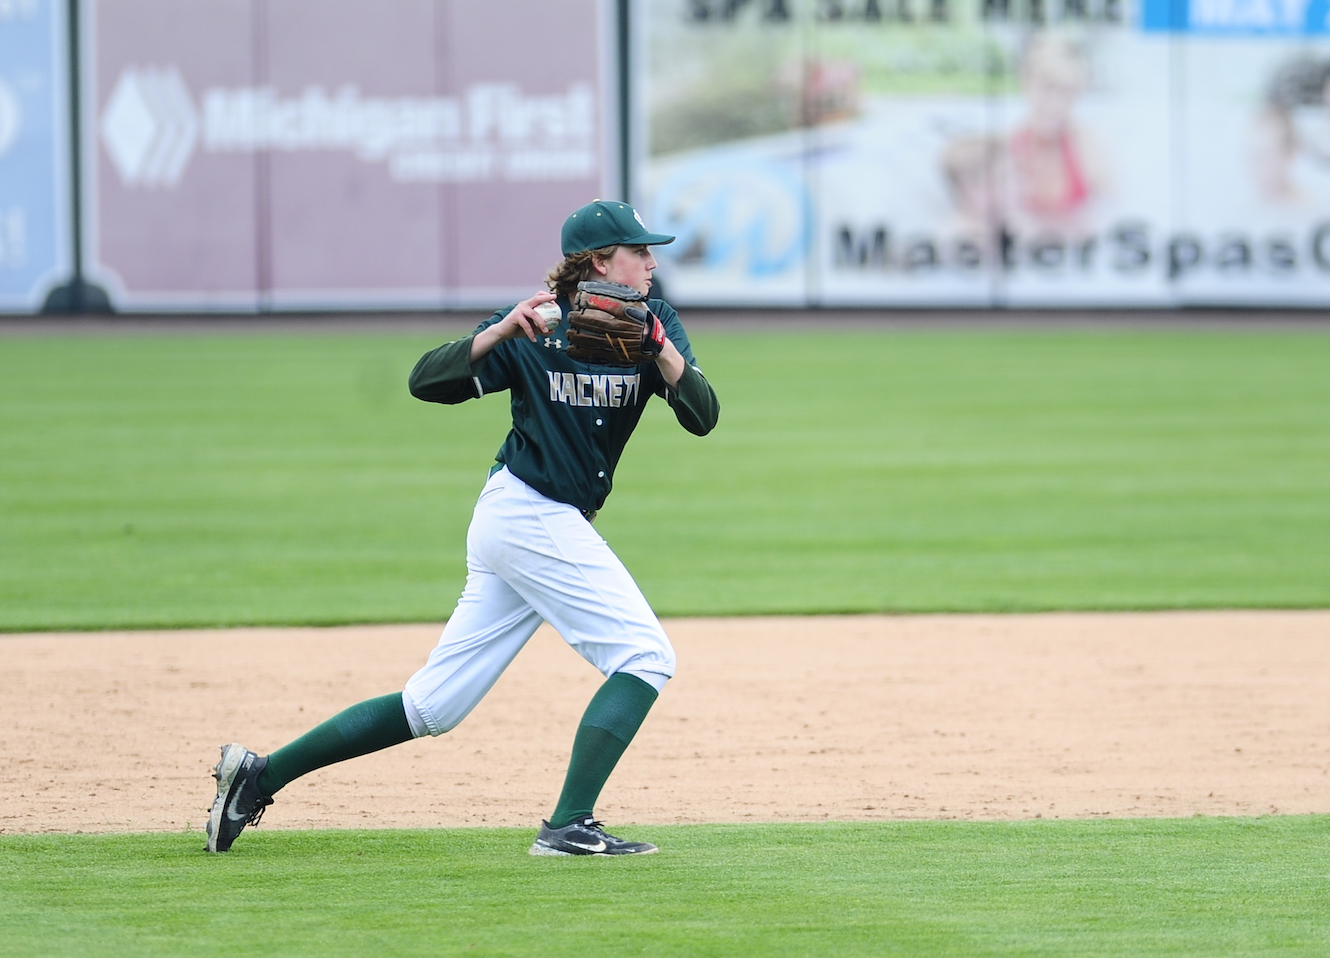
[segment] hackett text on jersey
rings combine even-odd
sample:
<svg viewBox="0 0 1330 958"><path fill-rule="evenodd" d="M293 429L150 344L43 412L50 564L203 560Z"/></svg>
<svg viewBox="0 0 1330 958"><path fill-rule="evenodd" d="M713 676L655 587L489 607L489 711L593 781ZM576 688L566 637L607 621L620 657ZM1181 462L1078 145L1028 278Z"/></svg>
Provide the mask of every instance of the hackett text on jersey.
<svg viewBox="0 0 1330 958"><path fill-rule="evenodd" d="M550 370L548 374L550 385L550 400L577 406L618 407L635 403L640 391L641 375L567 373Z"/></svg>
<svg viewBox="0 0 1330 958"><path fill-rule="evenodd" d="M558 299L563 319L549 334L533 342L523 337L503 341L473 364L469 358L474 335L503 318L513 307L497 311L465 338L425 353L409 377L412 395L427 401L454 404L506 389L510 392L512 427L495 460L544 495L588 512L599 511L611 489L615 467L652 394L667 400L681 426L697 436L708 434L718 421L719 403L713 390L698 368L686 333L674 309L662 300L647 301L685 361L684 373L675 389L668 386L654 361L630 369L586 364L566 355L567 299Z"/></svg>

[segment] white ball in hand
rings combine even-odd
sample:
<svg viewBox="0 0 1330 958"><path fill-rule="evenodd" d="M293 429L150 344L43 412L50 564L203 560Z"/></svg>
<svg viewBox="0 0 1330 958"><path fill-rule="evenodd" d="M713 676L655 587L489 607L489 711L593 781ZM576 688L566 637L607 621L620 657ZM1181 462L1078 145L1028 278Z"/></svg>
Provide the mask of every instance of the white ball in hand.
<svg viewBox="0 0 1330 958"><path fill-rule="evenodd" d="M541 304L535 307L535 311L544 319L548 326L552 327L560 322L562 318L561 310L557 303L552 301Z"/></svg>

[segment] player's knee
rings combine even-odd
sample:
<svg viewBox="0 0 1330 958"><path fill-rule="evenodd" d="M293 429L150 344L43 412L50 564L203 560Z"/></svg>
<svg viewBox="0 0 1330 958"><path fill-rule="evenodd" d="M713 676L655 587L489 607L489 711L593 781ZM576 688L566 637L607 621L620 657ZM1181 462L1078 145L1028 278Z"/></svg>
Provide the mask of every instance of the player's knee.
<svg viewBox="0 0 1330 958"><path fill-rule="evenodd" d="M441 728L437 731L432 730L420 712L409 692L404 691L402 696L403 706L408 725L414 737L418 738L427 735L436 736L442 734L445 730Z"/></svg>
<svg viewBox="0 0 1330 958"><path fill-rule="evenodd" d="M676 669L676 658L674 650L668 639L662 632L658 635L658 640L646 648L642 648L617 670L634 675L651 685L659 693L663 688L667 680L672 677Z"/></svg>
<svg viewBox="0 0 1330 958"><path fill-rule="evenodd" d="M662 692L670 676L661 673L630 668L620 670L620 672L635 677L653 688L658 695Z"/></svg>

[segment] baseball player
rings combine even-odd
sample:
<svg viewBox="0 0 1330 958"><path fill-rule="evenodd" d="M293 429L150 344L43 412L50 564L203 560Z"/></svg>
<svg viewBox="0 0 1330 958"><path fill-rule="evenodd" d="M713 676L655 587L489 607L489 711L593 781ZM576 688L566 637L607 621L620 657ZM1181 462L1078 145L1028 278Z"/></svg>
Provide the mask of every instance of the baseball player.
<svg viewBox="0 0 1330 958"><path fill-rule="evenodd" d="M424 401L453 404L508 390L513 423L476 504L467 537L467 582L456 608L425 665L408 680L403 691L357 703L266 757L237 744L224 745L214 772L218 787L207 827L207 850L226 852L247 824L256 824L281 787L315 769L420 737L445 733L464 720L544 620L550 622L567 642L606 677L581 718L561 795L530 849L532 855L624 855L656 852L651 843L625 841L608 834L594 818L594 805L606 781L675 668L675 653L654 613L625 567L591 524L611 490L615 466L651 395L663 397L685 430L702 437L716 426L720 409L715 393L696 365L690 343L676 312L663 300L646 298L655 263L650 246L672 242L675 237L649 232L631 205L598 200L570 214L560 235L564 259L546 278L549 289L490 317L470 335L424 354L410 376L411 393Z"/></svg>

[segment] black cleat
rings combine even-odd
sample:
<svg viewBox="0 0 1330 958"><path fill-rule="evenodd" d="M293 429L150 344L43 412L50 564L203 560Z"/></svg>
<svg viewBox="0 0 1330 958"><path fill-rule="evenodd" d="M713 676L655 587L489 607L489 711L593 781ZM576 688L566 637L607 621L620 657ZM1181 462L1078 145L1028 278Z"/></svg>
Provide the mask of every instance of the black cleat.
<svg viewBox="0 0 1330 958"><path fill-rule="evenodd" d="M615 855L651 854L657 852L657 847L652 843L624 841L608 834L602 829L602 824L589 817L557 829L550 827L549 823L543 821L537 838L529 850L529 854L536 856L597 855Z"/></svg>
<svg viewBox="0 0 1330 958"><path fill-rule="evenodd" d="M256 781L269 760L235 743L221 747L221 756L212 773L217 780L217 792L207 825L207 852L227 852L246 825L257 825L266 807L273 803L273 799L261 793Z"/></svg>

